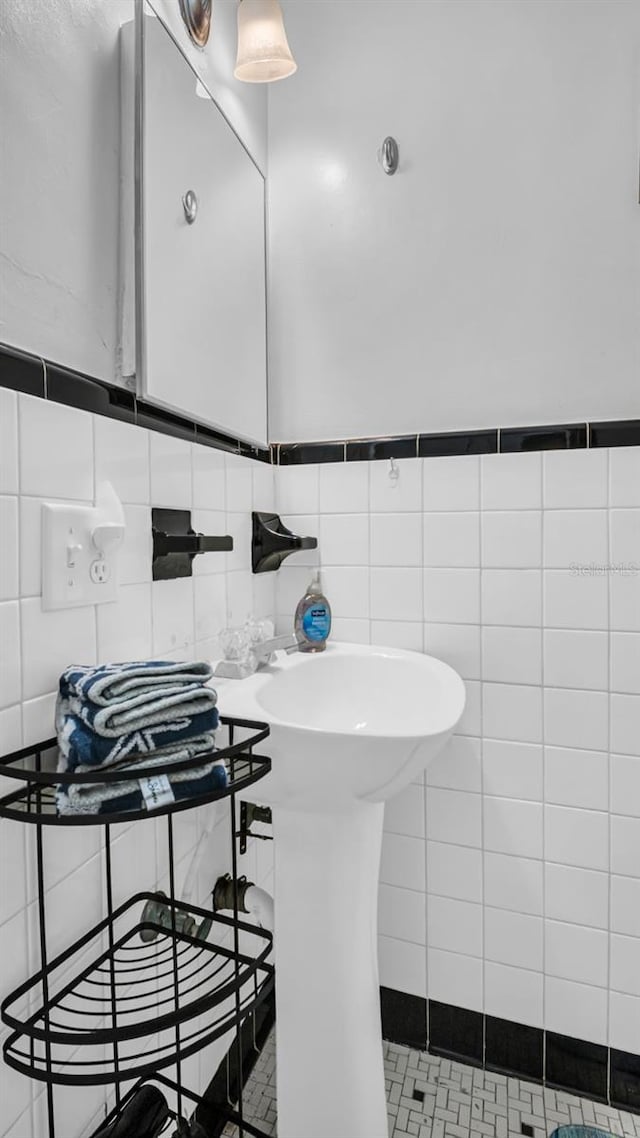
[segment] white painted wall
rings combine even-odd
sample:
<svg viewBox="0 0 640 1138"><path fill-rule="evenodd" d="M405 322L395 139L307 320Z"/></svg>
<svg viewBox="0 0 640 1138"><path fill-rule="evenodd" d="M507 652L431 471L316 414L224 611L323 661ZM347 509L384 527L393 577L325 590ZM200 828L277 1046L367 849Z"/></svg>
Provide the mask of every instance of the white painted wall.
<svg viewBox="0 0 640 1138"><path fill-rule="evenodd" d="M294 77L270 90L271 422L273 439L295 440L638 415L640 351L640 209L638 195L640 5L624 0L415 0L349 3L342 0L291 1L285 6L289 38L300 68ZM402 168L394 178L384 176L375 153L388 132L398 137Z"/></svg>
<svg viewBox="0 0 640 1138"><path fill-rule="evenodd" d="M115 377L116 366L119 157L119 89L118 28L133 15L133 0L57 0L34 7L25 0L5 0L0 8L1 47L0 86L0 148L2 159L0 194L0 339L109 380Z"/></svg>
<svg viewBox="0 0 640 1138"><path fill-rule="evenodd" d="M118 264L120 151L119 26L133 17L134 0L54 0L34 6L26 0L3 0L0 10L0 340L113 382L118 373ZM156 0L154 7L182 46L186 46L196 67L260 165L266 164L266 92L237 83L231 74L236 41L235 0L217 0L210 44L202 51L190 47L176 0Z"/></svg>

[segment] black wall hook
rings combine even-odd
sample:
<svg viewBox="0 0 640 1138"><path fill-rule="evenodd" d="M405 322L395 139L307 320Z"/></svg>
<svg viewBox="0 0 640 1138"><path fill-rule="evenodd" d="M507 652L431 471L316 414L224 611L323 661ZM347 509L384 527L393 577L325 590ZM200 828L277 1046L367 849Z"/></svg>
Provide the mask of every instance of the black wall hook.
<svg viewBox="0 0 640 1138"><path fill-rule="evenodd" d="M286 528L277 514L253 511L252 516L253 529L252 536L252 568L254 573L276 571L289 554L302 550L309 550L317 548L317 538L296 536Z"/></svg>
<svg viewBox="0 0 640 1138"><path fill-rule="evenodd" d="M233 540L231 536L206 536L195 532L191 525L191 512L187 511L157 508L152 508L153 559L152 574L154 580L164 580L192 575L192 563L195 556L202 553L228 551L233 550Z"/></svg>

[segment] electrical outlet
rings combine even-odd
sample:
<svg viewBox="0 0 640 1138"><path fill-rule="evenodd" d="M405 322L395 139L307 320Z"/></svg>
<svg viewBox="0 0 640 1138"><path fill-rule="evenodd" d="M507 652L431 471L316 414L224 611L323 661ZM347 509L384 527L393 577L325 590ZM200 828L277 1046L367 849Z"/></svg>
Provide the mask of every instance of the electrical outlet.
<svg viewBox="0 0 640 1138"><path fill-rule="evenodd" d="M90 566L90 576L93 583L99 585L104 585L109 582L111 575L110 568L107 561L103 559L97 559L92 562Z"/></svg>
<svg viewBox="0 0 640 1138"><path fill-rule="evenodd" d="M121 505L109 483L104 483L98 490L98 503L95 507L54 503L42 504L42 603L44 611L110 602L117 598L117 549L124 533L124 518Z"/></svg>

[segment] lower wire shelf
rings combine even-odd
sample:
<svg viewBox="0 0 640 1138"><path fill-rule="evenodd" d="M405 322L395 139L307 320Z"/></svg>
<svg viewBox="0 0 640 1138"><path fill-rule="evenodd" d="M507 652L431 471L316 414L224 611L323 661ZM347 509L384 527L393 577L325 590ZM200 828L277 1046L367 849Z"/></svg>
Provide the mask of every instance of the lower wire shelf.
<svg viewBox="0 0 640 1138"><path fill-rule="evenodd" d="M158 1074L147 1079L141 1079L130 1089L118 1105L105 1118L101 1127L102 1132L118 1119L123 1108L141 1086L149 1083L157 1086L168 1097L176 1098L180 1104L180 1113L170 1109L171 1117L175 1122L187 1115L196 1120L200 1121L200 1111L205 1102L204 1097L194 1093L171 1078ZM216 1133L220 1133L223 1126L231 1125L237 1134L241 1134L243 1138L268 1138L267 1133L259 1127L245 1119L231 1104L216 1104L214 1109ZM206 1111L208 1126L212 1121L212 1109L210 1103ZM195 1132L201 1134L210 1133L209 1129L204 1127ZM194 1133L188 1129L174 1133Z"/></svg>
<svg viewBox="0 0 640 1138"><path fill-rule="evenodd" d="M266 961L272 946L271 933L239 920L240 953L233 946L234 919L162 897L168 917L160 924L144 915L158 902L159 894L141 893L134 896L7 997L1 1005L1 1020L13 1030L2 1046L6 1063L35 1079L62 1085L95 1085L148 1076L176 1063L176 1051L184 1059L233 1029L267 996L273 985L273 965ZM206 939L183 929L208 928Z"/></svg>

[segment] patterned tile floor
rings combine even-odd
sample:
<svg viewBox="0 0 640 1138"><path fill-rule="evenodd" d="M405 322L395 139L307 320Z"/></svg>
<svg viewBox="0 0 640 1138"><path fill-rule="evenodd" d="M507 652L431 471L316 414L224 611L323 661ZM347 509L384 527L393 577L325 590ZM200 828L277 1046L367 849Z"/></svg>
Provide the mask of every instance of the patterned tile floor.
<svg viewBox="0 0 640 1138"><path fill-rule="evenodd" d="M495 1074L396 1045L385 1043L385 1067L390 1138L524 1138L545 1138L560 1125L577 1124L591 1125L627 1138L640 1138L640 1116L524 1081ZM244 1117L269 1135L277 1136L275 1041L273 1032L267 1042L247 1084L244 1097ZM223 1135L236 1138L238 1130L228 1125ZM351 1138L347 1134L336 1133L325 1138Z"/></svg>

